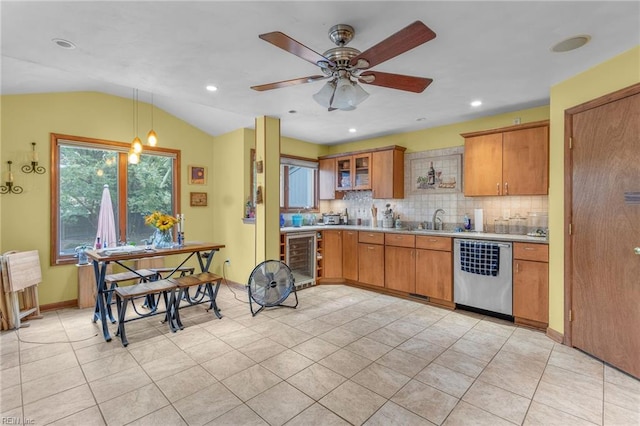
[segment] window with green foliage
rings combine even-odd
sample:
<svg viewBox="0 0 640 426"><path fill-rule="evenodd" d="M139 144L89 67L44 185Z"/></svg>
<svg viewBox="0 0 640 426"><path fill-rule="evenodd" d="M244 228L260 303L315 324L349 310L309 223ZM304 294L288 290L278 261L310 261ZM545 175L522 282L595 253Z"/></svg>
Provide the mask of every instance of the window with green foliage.
<svg viewBox="0 0 640 426"><path fill-rule="evenodd" d="M128 164L127 157L129 144L62 135L52 135L53 158L55 166L51 175L52 208L51 221L51 264L75 263L76 247L84 245L93 246L95 242L101 201L104 185L108 185L112 201L116 226L117 241L110 242L110 246L117 243L141 244L152 235L153 229L144 224L144 217L154 211L172 214L179 213L179 177L180 151L170 149L145 147L138 164Z"/></svg>

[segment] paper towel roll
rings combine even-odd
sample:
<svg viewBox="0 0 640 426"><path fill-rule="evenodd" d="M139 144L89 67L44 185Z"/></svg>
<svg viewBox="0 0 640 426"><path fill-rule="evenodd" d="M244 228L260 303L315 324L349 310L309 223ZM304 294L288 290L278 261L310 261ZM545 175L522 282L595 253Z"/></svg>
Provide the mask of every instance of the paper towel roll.
<svg viewBox="0 0 640 426"><path fill-rule="evenodd" d="M474 209L474 213L475 231L478 232L483 232L483 226L484 222L483 215L483 209Z"/></svg>

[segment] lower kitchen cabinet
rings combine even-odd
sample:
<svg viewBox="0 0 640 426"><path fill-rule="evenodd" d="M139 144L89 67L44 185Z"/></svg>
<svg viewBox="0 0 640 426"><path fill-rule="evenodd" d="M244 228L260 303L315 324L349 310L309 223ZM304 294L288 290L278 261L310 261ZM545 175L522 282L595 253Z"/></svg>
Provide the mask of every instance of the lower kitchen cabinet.
<svg viewBox="0 0 640 426"><path fill-rule="evenodd" d="M323 230L323 238L324 248L323 246L324 276L325 279L343 279L343 248L342 235L343 231L339 230Z"/></svg>
<svg viewBox="0 0 640 426"><path fill-rule="evenodd" d="M383 288L385 284L384 277L385 266L384 264L385 258L384 233L378 232L359 232L358 239L358 282Z"/></svg>
<svg viewBox="0 0 640 426"><path fill-rule="evenodd" d="M452 239L447 237L416 236L416 276L415 293L421 295L440 300L449 302L453 302L453 272Z"/></svg>
<svg viewBox="0 0 640 426"><path fill-rule="evenodd" d="M410 293L415 293L415 270L416 266L415 249L415 236L407 234L385 233L385 287L394 290Z"/></svg>
<svg viewBox="0 0 640 426"><path fill-rule="evenodd" d="M344 230L342 236L342 251L343 273L343 277L348 280L354 281L358 281L358 231Z"/></svg>
<svg viewBox="0 0 640 426"><path fill-rule="evenodd" d="M522 323L543 328L548 325L548 245L539 244L514 243L513 288L513 314L516 322Z"/></svg>
<svg viewBox="0 0 640 426"><path fill-rule="evenodd" d="M391 246L385 246L385 287L394 290L410 293L415 293L416 263L415 249L411 248Z"/></svg>

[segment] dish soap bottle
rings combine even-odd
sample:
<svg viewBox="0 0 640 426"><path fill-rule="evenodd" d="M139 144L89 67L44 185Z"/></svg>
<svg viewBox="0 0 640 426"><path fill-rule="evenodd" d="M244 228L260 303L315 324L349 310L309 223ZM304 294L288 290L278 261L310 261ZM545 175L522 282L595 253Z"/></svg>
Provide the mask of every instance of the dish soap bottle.
<svg viewBox="0 0 640 426"><path fill-rule="evenodd" d="M399 215L398 215L395 221L395 228L398 229L402 228L402 223Z"/></svg>
<svg viewBox="0 0 640 426"><path fill-rule="evenodd" d="M466 231L470 231L471 229L471 220L468 215L469 214L465 214L464 219L464 228Z"/></svg>

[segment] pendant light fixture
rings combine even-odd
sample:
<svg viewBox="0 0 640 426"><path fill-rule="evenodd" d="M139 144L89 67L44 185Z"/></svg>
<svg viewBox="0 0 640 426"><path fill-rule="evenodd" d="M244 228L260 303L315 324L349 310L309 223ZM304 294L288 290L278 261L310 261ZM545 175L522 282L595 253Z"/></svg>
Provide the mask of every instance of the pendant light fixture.
<svg viewBox="0 0 640 426"><path fill-rule="evenodd" d="M135 136L132 143L128 156L128 162L131 164L137 164L139 161L139 155L142 150L142 144L140 139L137 135L138 131L138 104L137 100L138 94L138 90L134 88L133 93L133 132Z"/></svg>
<svg viewBox="0 0 640 426"><path fill-rule="evenodd" d="M153 97L153 93L151 93L151 130L148 132L147 137L147 141L149 146L156 146L158 139L156 132L153 130L154 102Z"/></svg>

